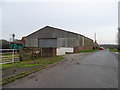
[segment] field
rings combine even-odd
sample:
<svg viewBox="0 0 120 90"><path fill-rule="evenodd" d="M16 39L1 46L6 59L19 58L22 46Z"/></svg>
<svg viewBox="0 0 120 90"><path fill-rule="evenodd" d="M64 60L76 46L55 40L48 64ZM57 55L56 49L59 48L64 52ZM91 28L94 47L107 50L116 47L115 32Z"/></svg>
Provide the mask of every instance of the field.
<svg viewBox="0 0 120 90"><path fill-rule="evenodd" d="M108 49L112 52L120 52L120 50L114 49Z"/></svg>

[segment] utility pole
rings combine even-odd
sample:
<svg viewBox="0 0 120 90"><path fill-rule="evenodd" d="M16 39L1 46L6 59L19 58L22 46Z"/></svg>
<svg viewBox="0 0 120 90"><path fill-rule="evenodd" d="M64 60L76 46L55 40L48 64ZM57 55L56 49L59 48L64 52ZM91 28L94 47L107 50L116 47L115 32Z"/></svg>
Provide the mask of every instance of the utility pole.
<svg viewBox="0 0 120 90"><path fill-rule="evenodd" d="M94 33L94 47L92 48L96 49L97 47L96 35L96 33Z"/></svg>
<svg viewBox="0 0 120 90"><path fill-rule="evenodd" d="M15 35L16 34L12 34L12 36L13 42L15 38L14 39Z"/></svg>
<svg viewBox="0 0 120 90"><path fill-rule="evenodd" d="M95 43L97 42L96 39L96 33L94 33L94 37Z"/></svg>

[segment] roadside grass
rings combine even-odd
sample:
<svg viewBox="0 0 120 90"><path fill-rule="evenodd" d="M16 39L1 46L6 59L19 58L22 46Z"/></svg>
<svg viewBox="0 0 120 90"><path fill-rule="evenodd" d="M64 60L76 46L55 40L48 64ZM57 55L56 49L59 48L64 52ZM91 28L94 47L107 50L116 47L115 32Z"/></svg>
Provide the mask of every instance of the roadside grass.
<svg viewBox="0 0 120 90"><path fill-rule="evenodd" d="M16 75L13 75L9 77L2 79L2 83L0 83L0 85L4 85L8 83L16 80L26 76L28 75L36 72L44 69L45 68L46 68L45 64L44 66L36 68L34 68L26 72L23 72Z"/></svg>
<svg viewBox="0 0 120 90"><path fill-rule="evenodd" d="M2 64L2 69L12 68L15 67L13 68L18 67L29 67L42 65L39 67L37 67L25 72L22 72L16 75L13 75L6 78L2 79L2 83L0 83L0 85L4 85L17 79L19 79L28 75L36 72L42 70L48 66L49 65L64 59L62 56L58 56L54 57L50 57L44 58L46 57L42 58L38 58L34 60L24 61L23 61L16 63L6 64Z"/></svg>
<svg viewBox="0 0 120 90"><path fill-rule="evenodd" d="M63 57L61 56L58 56L54 57L50 57L38 58L34 60L30 60L18 62L6 64L2 64L2 69L12 68L19 67L30 67L34 66L45 65L54 63L63 59Z"/></svg>
<svg viewBox="0 0 120 90"><path fill-rule="evenodd" d="M84 53L91 52L98 51L98 49L95 49L91 50L87 50L76 52L79 53Z"/></svg>
<svg viewBox="0 0 120 90"><path fill-rule="evenodd" d="M28 75L36 72L44 69L48 66L44 65L41 67L34 68L28 71L20 73L16 75L13 75L9 77L2 79L2 83L0 83L0 85L4 85L8 83L16 80L26 76Z"/></svg>
<svg viewBox="0 0 120 90"><path fill-rule="evenodd" d="M38 58L33 60L29 60L18 62L6 64L1 64L0 67L2 66L2 70L9 68L16 68L21 67L22 70L22 67L28 67L37 66L41 66L39 67L38 67L31 69L28 71L22 72L16 75L13 75L6 78L2 79L2 81L1 85L4 85L15 80L19 79L28 75L36 72L44 69L51 64L52 64L59 61L65 59L61 56L58 56L54 57L46 57ZM95 49L93 50L87 50L78 52L78 53L93 52L98 50L99 49Z"/></svg>
<svg viewBox="0 0 120 90"><path fill-rule="evenodd" d="M114 52L120 52L120 50L114 49L109 49L109 51Z"/></svg>

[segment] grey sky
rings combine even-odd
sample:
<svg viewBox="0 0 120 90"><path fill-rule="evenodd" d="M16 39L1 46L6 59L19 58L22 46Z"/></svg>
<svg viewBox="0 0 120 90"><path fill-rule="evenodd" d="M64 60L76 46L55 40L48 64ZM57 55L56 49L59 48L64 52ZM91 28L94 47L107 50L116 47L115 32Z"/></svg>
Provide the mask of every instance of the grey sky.
<svg viewBox="0 0 120 90"><path fill-rule="evenodd" d="M101 2L97 2L93 0L92 1L94 2L75 2L73 1L72 3L68 1L68 2L22 2L7 2L9 0L6 0L6 2L3 2L4 3L0 4L0 8L2 8L2 37L0 37L9 40L10 38L10 34L15 33L17 39L21 39L22 37L27 35L47 25L59 28L70 31L78 33L86 36L92 39L94 39L94 34L96 31L98 43L102 44L105 43L109 44L107 43L115 44L117 40L117 36L118 18L118 0L114 0L109 2L106 0L105 0ZM103 2L106 1L108 2Z"/></svg>

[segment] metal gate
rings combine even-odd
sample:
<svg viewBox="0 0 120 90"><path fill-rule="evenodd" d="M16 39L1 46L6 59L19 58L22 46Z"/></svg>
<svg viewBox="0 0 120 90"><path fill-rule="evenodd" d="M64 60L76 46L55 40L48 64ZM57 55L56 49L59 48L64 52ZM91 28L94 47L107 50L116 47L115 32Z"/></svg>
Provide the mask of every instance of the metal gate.
<svg viewBox="0 0 120 90"><path fill-rule="evenodd" d="M19 62L20 61L19 56L19 50L17 49L0 49L0 64L8 63Z"/></svg>

